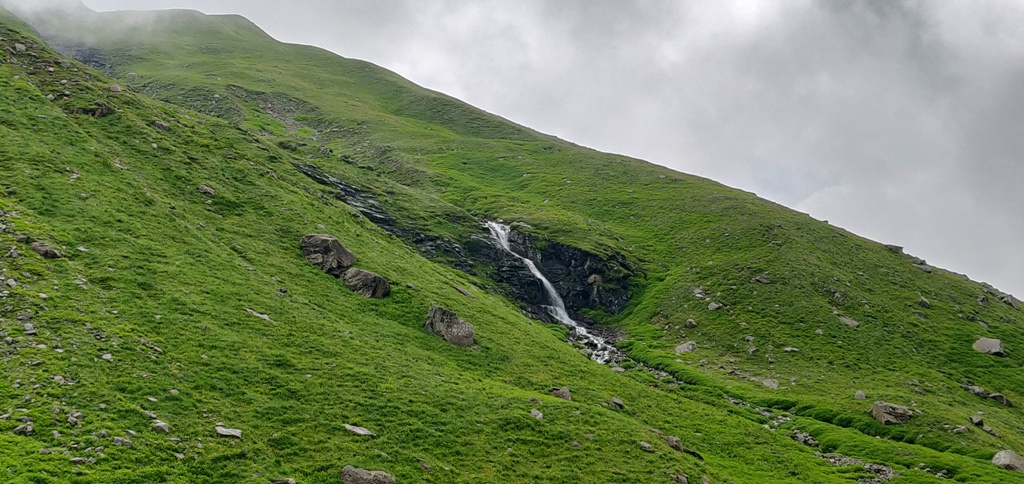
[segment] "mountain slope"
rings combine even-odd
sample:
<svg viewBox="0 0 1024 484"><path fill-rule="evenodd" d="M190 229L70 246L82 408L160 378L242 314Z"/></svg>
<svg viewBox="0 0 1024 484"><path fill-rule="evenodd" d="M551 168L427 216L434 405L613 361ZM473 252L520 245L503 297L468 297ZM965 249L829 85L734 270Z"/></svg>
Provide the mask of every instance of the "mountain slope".
<svg viewBox="0 0 1024 484"><path fill-rule="evenodd" d="M1008 482L1017 477L986 462L998 448L1023 448L1019 409L965 392L960 383L972 383L1020 402L1020 313L992 290L932 267L925 272L890 249L743 192L622 156L598 153L529 130L419 87L377 67L314 49L277 43L242 18L173 13L97 15L78 25L100 37L83 38L61 23L37 25L54 44L118 77L116 82L77 63L65 63L19 22L5 14L2 43L16 51L0 71L4 245L16 248L20 257L1 259L5 278L18 279L5 302L5 374L12 382L0 388L0 412L25 408L36 424L34 437L13 436L16 420L0 421L1 460L14 482L264 481L291 476L302 482L335 482L343 464L388 470L402 481L670 482L670 474L709 475L713 482L841 482L870 475L858 466L836 468L787 437L795 427L816 436L819 449L888 464L902 475L891 482L931 482L940 471L964 482ZM557 268L557 249L578 248L606 263L603 292L629 291L626 310L602 303L576 305L573 313L620 331L623 375L592 362L564 342L565 330L522 317L531 304L506 300L521 294L489 259L484 219L512 220L543 267ZM360 267L385 275L395 289L387 300L365 300L307 263L298 248L299 236L326 230L357 254ZM421 329L430 304L443 304L477 326L477 352L452 347ZM922 410L906 425L880 426L866 414L875 398ZM340 197L296 168L312 165L353 186L363 199ZM44 261L14 239L18 234L64 247L65 259ZM971 350L976 336L1000 337L1009 353L1003 359ZM979 410L997 434L951 432ZM680 437L705 460L671 450L650 428ZM244 430L241 441L215 439L216 422ZM380 437L357 439L340 425L365 425ZM122 437L131 429L132 448L114 447L99 431ZM150 411L172 426L169 436L151 430ZM97 444L106 447L95 464L68 465L69 457L93 458ZM572 403L547 396L551 386L572 388ZM386 216L379 218L351 203L370 198ZM692 339L698 350L676 355L672 348ZM83 412L82 427L67 425L66 414ZM574 282L551 275L568 296ZM39 335L24 335L25 320L39 326ZM626 401L623 411L608 405L613 396ZM844 325L839 315L860 321L857 329ZM200 184L215 188L215 197L196 191ZM645 453L639 441L651 442L658 453Z"/></svg>

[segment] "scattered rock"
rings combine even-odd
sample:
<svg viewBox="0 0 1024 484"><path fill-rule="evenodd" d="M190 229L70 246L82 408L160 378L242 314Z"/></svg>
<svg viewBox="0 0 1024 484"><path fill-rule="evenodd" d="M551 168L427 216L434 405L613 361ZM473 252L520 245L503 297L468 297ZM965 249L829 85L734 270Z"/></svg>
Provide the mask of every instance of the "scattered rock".
<svg viewBox="0 0 1024 484"><path fill-rule="evenodd" d="M223 427L218 425L215 429L216 434L220 437L228 437L242 439L242 431L239 429L235 429Z"/></svg>
<svg viewBox="0 0 1024 484"><path fill-rule="evenodd" d="M698 324L695 320L691 319L688 319L684 324L685 328L691 329L695 328L699 325Z"/></svg>
<svg viewBox="0 0 1024 484"><path fill-rule="evenodd" d="M343 427L347 430L359 436L363 436L372 437L376 435L373 432L363 427L355 426L347 424L343 424Z"/></svg>
<svg viewBox="0 0 1024 484"><path fill-rule="evenodd" d="M171 128L170 124L160 120L157 120L153 122L154 127L162 131L166 132L170 130Z"/></svg>
<svg viewBox="0 0 1024 484"><path fill-rule="evenodd" d="M984 421L982 417L976 416L971 416L970 415L969 420L973 425L978 426L982 426L984 425Z"/></svg>
<svg viewBox="0 0 1024 484"><path fill-rule="evenodd" d="M711 311L715 311L723 307L723 305L719 303L715 302L711 302L708 306L708 310Z"/></svg>
<svg viewBox="0 0 1024 484"><path fill-rule="evenodd" d="M105 353L100 357L101 359L109 362L113 362L113 358L112 354L108 353Z"/></svg>
<svg viewBox="0 0 1024 484"><path fill-rule="evenodd" d="M352 268L343 273L343 283L351 290L356 293L369 298L381 299L387 297L390 293L390 286L387 280L378 274L368 271L356 268Z"/></svg>
<svg viewBox="0 0 1024 484"><path fill-rule="evenodd" d="M532 396L528 399L529 402L535 404L540 405L542 404L541 400L536 397Z"/></svg>
<svg viewBox="0 0 1024 484"><path fill-rule="evenodd" d="M925 309L930 309L931 307L931 303L926 298L922 297L921 297L918 302L919 306Z"/></svg>
<svg viewBox="0 0 1024 484"><path fill-rule="evenodd" d="M965 390L975 395L985 398L988 398L989 392L983 388L979 386L963 384L962 387Z"/></svg>
<svg viewBox="0 0 1024 484"><path fill-rule="evenodd" d="M817 447L819 443L811 434L804 432L800 430L794 430L792 436L793 440L802 445L813 447Z"/></svg>
<svg viewBox="0 0 1024 484"><path fill-rule="evenodd" d="M644 451L653 453L655 451L652 445L644 441L640 441L639 444L643 449Z"/></svg>
<svg viewBox="0 0 1024 484"><path fill-rule="evenodd" d="M15 49L18 53L22 53L27 51L27 47L23 44L19 43L15 43Z"/></svg>
<svg viewBox="0 0 1024 484"><path fill-rule="evenodd" d="M694 457L699 460L703 461L704 459L700 454L682 445L681 441L678 437L672 436L667 436L665 439L670 448L680 452L685 453Z"/></svg>
<svg viewBox="0 0 1024 484"><path fill-rule="evenodd" d="M396 484L396 479L391 475L383 471L371 471L346 465L342 470L341 477L343 484Z"/></svg>
<svg viewBox="0 0 1024 484"><path fill-rule="evenodd" d="M209 197L213 197L216 196L216 191L210 187L204 184L200 184L197 189L200 193Z"/></svg>
<svg viewBox="0 0 1024 484"><path fill-rule="evenodd" d="M965 426L959 425L960 426L956 426L953 430L953 433L962 434L968 433L971 432L969 428Z"/></svg>
<svg viewBox="0 0 1024 484"><path fill-rule="evenodd" d="M902 424L907 422L912 418L913 414L909 408L881 401L876 401L870 409L870 413L876 420L885 425L894 424Z"/></svg>
<svg viewBox="0 0 1024 484"><path fill-rule="evenodd" d="M458 291L458 292L467 297L471 299L476 300L477 298L476 296L464 288L461 287L457 285L456 285L451 286Z"/></svg>
<svg viewBox="0 0 1024 484"><path fill-rule="evenodd" d="M530 412L532 417L538 420L542 420L543 418L543 413L538 410L535 408L530 410L532 411Z"/></svg>
<svg viewBox="0 0 1024 484"><path fill-rule="evenodd" d="M679 345L675 349L675 353L678 354L691 352L696 351L698 347L696 342L692 341L689 341Z"/></svg>
<svg viewBox="0 0 1024 484"><path fill-rule="evenodd" d="M30 248L35 252L41 256L46 259L58 259L62 257L61 253L55 248L47 244L40 242L35 242L30 244Z"/></svg>
<svg viewBox="0 0 1024 484"><path fill-rule="evenodd" d="M38 334L38 331L34 324L30 323L25 323L24 326L24 334L27 336L32 336Z"/></svg>
<svg viewBox="0 0 1024 484"><path fill-rule="evenodd" d="M340 278L349 267L356 263L356 257L349 251L335 238L329 235L311 234L303 237L299 243L308 261L330 275Z"/></svg>
<svg viewBox="0 0 1024 484"><path fill-rule="evenodd" d="M761 276L757 276L752 279L752 282L755 282L763 284L771 284L772 282L771 280L765 277Z"/></svg>
<svg viewBox="0 0 1024 484"><path fill-rule="evenodd" d="M114 93L118 93L122 92L122 87L119 85L115 83L116 84L111 84L109 87L110 91Z"/></svg>
<svg viewBox="0 0 1024 484"><path fill-rule="evenodd" d="M926 273L932 273L933 271L932 267L926 264L912 264L912 266Z"/></svg>
<svg viewBox="0 0 1024 484"><path fill-rule="evenodd" d="M123 438L117 437L112 438L112 443L117 446L126 447L131 447L133 443L129 440Z"/></svg>
<svg viewBox="0 0 1024 484"><path fill-rule="evenodd" d="M271 318L266 314L263 314L256 311L250 308L243 308L244 312L245 311L251 315L269 322L273 322Z"/></svg>
<svg viewBox="0 0 1024 484"><path fill-rule="evenodd" d="M841 322L851 327L855 328L859 327L860 323L857 321L849 317L844 315L840 315L839 318Z"/></svg>
<svg viewBox="0 0 1024 484"><path fill-rule="evenodd" d="M972 346L974 350L996 356L1005 356L1003 345L1001 341L997 339L988 338L984 337L980 337Z"/></svg>
<svg viewBox="0 0 1024 484"><path fill-rule="evenodd" d="M994 455L992 459L992 463L1004 469L1017 471L1018 472L1024 472L1024 460L1012 450L1002 450Z"/></svg>
<svg viewBox="0 0 1024 484"><path fill-rule="evenodd" d="M855 393L854 398L858 400L862 400L866 399L866 395L865 392L859 390Z"/></svg>
<svg viewBox="0 0 1024 484"><path fill-rule="evenodd" d="M551 394L556 397L565 400L570 401L572 400L569 387L563 387L561 388L555 388L551 390Z"/></svg>
<svg viewBox="0 0 1024 484"><path fill-rule="evenodd" d="M159 420L155 420L152 425L152 429L159 432L168 433L170 429L168 424Z"/></svg>
<svg viewBox="0 0 1024 484"><path fill-rule="evenodd" d="M989 301L987 297L988 296L982 295L977 297L977 301L979 305L986 306L986 308L989 304Z"/></svg>
<svg viewBox="0 0 1024 484"><path fill-rule="evenodd" d="M987 396L987 398L992 399L1005 406L1009 407L1013 406L1010 400L1004 395L1000 393L992 393Z"/></svg>
<svg viewBox="0 0 1024 484"><path fill-rule="evenodd" d="M473 345L474 337L474 326L463 321L453 312L438 306L432 306L428 313L425 325L425 328L429 331L440 336L448 342L461 347L468 347Z"/></svg>
<svg viewBox="0 0 1024 484"><path fill-rule="evenodd" d="M86 463L86 459L78 457L73 457L75 458L70 458L70 463L74 465L81 465Z"/></svg>
<svg viewBox="0 0 1024 484"><path fill-rule="evenodd" d="M623 400L618 397L613 397L610 403L613 408L622 409L624 408L624 404Z"/></svg>
<svg viewBox="0 0 1024 484"><path fill-rule="evenodd" d="M760 383L766 387L773 389L778 389L779 387L779 383L777 380L773 379L765 379Z"/></svg>

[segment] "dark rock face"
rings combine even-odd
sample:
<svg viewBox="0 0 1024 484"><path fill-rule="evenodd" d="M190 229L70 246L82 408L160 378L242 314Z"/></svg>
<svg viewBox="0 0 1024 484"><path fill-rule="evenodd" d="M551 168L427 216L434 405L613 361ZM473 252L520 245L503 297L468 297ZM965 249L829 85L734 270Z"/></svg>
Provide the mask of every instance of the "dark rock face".
<svg viewBox="0 0 1024 484"><path fill-rule="evenodd" d="M340 278L346 270L356 262L356 257L349 251L335 238L328 235L312 234L303 237L299 243L308 261L330 275Z"/></svg>
<svg viewBox="0 0 1024 484"><path fill-rule="evenodd" d="M371 471L346 465L342 470L341 477L343 484L396 484L396 479L391 475L382 471Z"/></svg>
<svg viewBox="0 0 1024 484"><path fill-rule="evenodd" d="M381 299L387 297L390 293L390 286L387 280L378 274L360 269L352 268L346 271L343 275L344 284L352 291L370 298Z"/></svg>
<svg viewBox="0 0 1024 484"><path fill-rule="evenodd" d="M602 310L615 315L624 310L629 300L628 279L633 273L625 259L604 259L599 256L580 249L555 242L535 244L529 234L512 230L509 235L509 244L513 252L531 260L551 283L564 302L568 313L577 321L588 321L579 312L584 309ZM526 305L531 316L549 322L550 316L542 307L551 304L541 282L529 270L523 261L499 247L487 237L479 243L467 245L467 251L472 258L486 261L495 267L494 279L508 287L512 293L513 298Z"/></svg>
<svg viewBox="0 0 1024 484"><path fill-rule="evenodd" d="M440 336L448 342L461 347L468 347L473 345L474 339L474 327L470 324L463 321L453 312L441 307L436 306L432 306L428 313L425 325L425 328L429 331Z"/></svg>

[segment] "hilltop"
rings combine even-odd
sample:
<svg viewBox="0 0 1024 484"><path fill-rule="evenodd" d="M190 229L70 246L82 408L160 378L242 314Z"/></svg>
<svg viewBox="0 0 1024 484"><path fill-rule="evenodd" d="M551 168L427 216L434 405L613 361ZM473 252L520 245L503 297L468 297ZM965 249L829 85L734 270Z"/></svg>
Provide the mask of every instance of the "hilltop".
<svg viewBox="0 0 1024 484"><path fill-rule="evenodd" d="M9 482L338 482L344 465L390 472L401 482L681 482L799 482L1024 482L1024 477L989 462L1003 448L1024 452L1021 303L1009 294L740 190L624 156L601 153L529 129L414 84L385 69L308 46L279 43L244 18L182 11L39 16L30 25L0 10L0 160L0 281L0 330L4 382L0 390L0 461ZM520 260L502 249L484 224L492 220L511 226L510 248L535 262L565 301L568 315L614 342L620 353L603 365L545 310L545 293ZM299 243L308 234L330 234L354 254L357 268L380 275L391 287L386 298L366 298L309 262ZM472 347L456 346L423 328L432 306L445 307L475 327ZM868 413L877 400L908 408L909 421L885 426ZM980 338L998 339L1004 348L996 355L973 348ZM217 427L241 430L241 438L219 437ZM355 435L345 424L371 430L375 436Z"/></svg>

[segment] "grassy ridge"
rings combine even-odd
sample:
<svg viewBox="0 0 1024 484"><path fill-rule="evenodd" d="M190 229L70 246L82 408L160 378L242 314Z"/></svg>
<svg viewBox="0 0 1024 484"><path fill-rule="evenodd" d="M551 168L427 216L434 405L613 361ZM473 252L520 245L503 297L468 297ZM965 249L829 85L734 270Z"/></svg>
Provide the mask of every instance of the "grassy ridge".
<svg viewBox="0 0 1024 484"><path fill-rule="evenodd" d="M785 436L790 427L814 433L821 448L894 466L901 482L936 482L917 466L945 470L962 482L1008 482L1016 477L985 462L999 447L1023 448L1019 412L960 390L966 380L1020 401L1019 312L995 300L979 305L980 286L939 270L926 274L880 245L717 183L623 157L593 152L504 122L362 62L341 59L316 49L278 44L239 17L211 18L179 12L173 27L136 39L116 30L94 41L113 62L121 83L165 100L109 91L109 79L80 67L27 70L26 66L59 58L37 45L39 57L0 67L2 207L18 233L66 246L67 260L44 262L4 233L1 246L18 246L22 258L0 260L7 275L27 274L8 299L4 331L19 338L4 375L33 385L0 385L0 409L26 407L38 426L34 438L13 437L14 421L0 421L0 460L13 482L262 482L287 475L305 482L333 482L345 463L387 470L403 481L528 482L669 482L670 473L708 474L714 482L842 482L866 476L861 468L834 468ZM623 254L644 270L633 282L633 304L623 315L604 317L627 332L622 345L634 358L672 374L663 380L637 367L621 375L588 361L563 342L562 331L523 318L511 303L482 291L488 282L425 259L293 170L290 163L310 161L377 194L391 212L426 231L460 240L478 228L448 223L454 217L504 218L528 223L535 234L602 254ZM337 236L360 258L359 266L385 275L396 289L387 301L364 300L303 261L296 243L301 234L326 231ZM478 351L454 349L421 329L431 303L446 305L477 326ZM917 406L923 413L906 426L882 427L865 415L874 398ZM723 394L794 415L781 431L765 431L769 416L725 402ZM74 443L104 447L106 456L74 470L62 452ZM960 423L980 409L1000 438L983 433L952 434L941 426ZM972 352L969 345L980 335L1000 337L1010 353L1001 359ZM24 307L36 310L41 335L29 339L13 322ZM649 427L680 436L705 462L671 450ZM242 441L217 440L211 430L218 421L244 430ZM80 430L58 422L53 406L87 416ZM117 108L103 119L66 113L99 103ZM381 437L360 441L339 426L346 422L371 428ZM135 429L131 449L93 436L101 430L120 436ZM70 99L46 100L66 76L76 78ZM171 436L149 431L149 411L171 425ZM550 386L571 386L573 403L546 397ZM5 42L32 35L6 17ZM713 312L692 294L696 286L726 307ZM699 342L697 352L676 356L671 349L687 339ZM783 384L777 391L750 380L771 377ZM628 402L623 412L604 405L615 395ZM862 322L858 329L844 326L834 311ZM476 301L455 292L452 284L472 288ZM201 196L199 183L215 188L216 197ZM858 388L869 393L868 403L851 398ZM272 322L252 317L244 307L269 315ZM535 406L546 415L539 422L528 415ZM933 303L929 310L915 305L922 295ZM640 440L652 443L658 453L643 452ZM157 119L171 124L167 133L154 126ZM53 374L76 382L56 386ZM750 282L761 275L773 284Z"/></svg>

